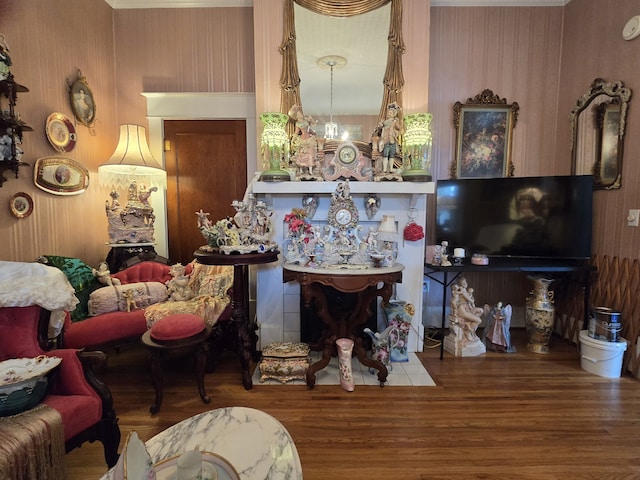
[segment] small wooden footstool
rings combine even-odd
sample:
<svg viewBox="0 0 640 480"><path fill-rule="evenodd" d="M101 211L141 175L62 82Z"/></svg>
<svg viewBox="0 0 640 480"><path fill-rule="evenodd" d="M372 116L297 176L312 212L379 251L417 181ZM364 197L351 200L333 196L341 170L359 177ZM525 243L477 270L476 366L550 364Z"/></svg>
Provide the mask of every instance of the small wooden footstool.
<svg viewBox="0 0 640 480"><path fill-rule="evenodd" d="M308 344L304 343L285 342L283 343L277 342L267 345L262 351L262 359L259 364L260 372L261 373L260 382L264 382L267 379L275 379L285 383L291 380L299 379L305 380L310 361L309 355L310 349Z"/></svg>
<svg viewBox="0 0 640 480"><path fill-rule="evenodd" d="M204 388L204 375L208 352L208 339L212 331L212 327L204 322L202 318L196 315L188 314L174 314L165 317L155 322L152 327L143 334L141 341L150 351L151 374L155 392L155 402L150 406L150 411L153 415L159 411L163 399L164 367L164 361L168 354L182 349L196 351L195 375L199 394L203 402L207 404L211 401Z"/></svg>

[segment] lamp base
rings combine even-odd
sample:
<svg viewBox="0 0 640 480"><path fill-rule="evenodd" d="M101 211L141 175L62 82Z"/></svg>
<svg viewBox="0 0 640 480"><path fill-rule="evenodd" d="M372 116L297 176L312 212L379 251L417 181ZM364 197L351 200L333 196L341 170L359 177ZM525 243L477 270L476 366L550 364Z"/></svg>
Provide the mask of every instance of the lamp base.
<svg viewBox="0 0 640 480"><path fill-rule="evenodd" d="M290 174L282 170L265 170L260 176L259 181L272 182L290 181L291 179Z"/></svg>
<svg viewBox="0 0 640 480"><path fill-rule="evenodd" d="M424 170L420 170L416 169L417 170L409 170L402 173L402 177L403 181L418 182L428 182L432 181L432 177L428 171Z"/></svg>

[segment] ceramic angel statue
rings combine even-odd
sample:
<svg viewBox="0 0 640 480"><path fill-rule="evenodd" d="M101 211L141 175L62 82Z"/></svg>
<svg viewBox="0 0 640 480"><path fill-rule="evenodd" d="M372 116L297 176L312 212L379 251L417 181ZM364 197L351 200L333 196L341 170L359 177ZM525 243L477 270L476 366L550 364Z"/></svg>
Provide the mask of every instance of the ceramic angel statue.
<svg viewBox="0 0 640 480"><path fill-rule="evenodd" d="M498 352L511 353L516 352L516 348L511 344L510 331L510 325L512 313L512 305L503 306L502 302L498 302L494 307L485 304L483 317L486 321L486 326L483 333L483 340L487 349Z"/></svg>
<svg viewBox="0 0 640 480"><path fill-rule="evenodd" d="M122 283L116 278L112 278L110 272L107 262L101 262L98 267L98 269L92 269L92 273L98 280L102 284L108 286L120 285Z"/></svg>

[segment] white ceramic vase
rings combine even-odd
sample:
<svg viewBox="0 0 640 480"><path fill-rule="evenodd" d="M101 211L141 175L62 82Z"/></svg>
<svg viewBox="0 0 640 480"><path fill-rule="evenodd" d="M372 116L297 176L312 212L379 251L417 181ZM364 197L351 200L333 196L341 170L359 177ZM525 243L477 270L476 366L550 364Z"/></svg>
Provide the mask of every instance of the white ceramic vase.
<svg viewBox="0 0 640 480"><path fill-rule="evenodd" d="M345 338L336 339L336 343L338 352L340 379L340 384L343 389L350 392L354 390L355 386L352 369L352 355L354 343L352 339Z"/></svg>

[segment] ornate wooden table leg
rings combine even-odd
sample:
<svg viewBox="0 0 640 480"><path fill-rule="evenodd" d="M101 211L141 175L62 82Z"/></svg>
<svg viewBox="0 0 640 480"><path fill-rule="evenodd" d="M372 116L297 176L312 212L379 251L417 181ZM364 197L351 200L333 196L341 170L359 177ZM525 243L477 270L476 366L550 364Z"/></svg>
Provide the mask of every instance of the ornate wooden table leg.
<svg viewBox="0 0 640 480"><path fill-rule="evenodd" d="M246 265L234 265L233 297L231 303L232 313L232 320L235 324L237 332L237 343L236 341L237 352L240 358L243 385L246 390L250 390L253 386L250 368L251 361L255 354L255 344L252 340L249 330L248 307L246 301L248 292L247 289L248 273Z"/></svg>
<svg viewBox="0 0 640 480"><path fill-rule="evenodd" d="M152 350L149 356L150 360L152 381L155 391L155 400L150 409L150 414L156 414L160 409L162 403L163 397L163 354L160 350Z"/></svg>
<svg viewBox="0 0 640 480"><path fill-rule="evenodd" d="M204 376L207 362L208 354L208 342L204 341L198 348L196 355L196 362L195 366L196 376L196 380L199 394L203 402L206 404L210 403L210 397L206 394L204 384Z"/></svg>

